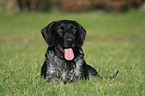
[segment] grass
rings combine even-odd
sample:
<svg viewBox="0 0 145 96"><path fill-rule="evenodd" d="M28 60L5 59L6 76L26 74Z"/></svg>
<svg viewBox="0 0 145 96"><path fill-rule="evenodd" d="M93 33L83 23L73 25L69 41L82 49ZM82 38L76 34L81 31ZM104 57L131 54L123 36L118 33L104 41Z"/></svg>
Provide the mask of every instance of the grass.
<svg viewBox="0 0 145 96"><path fill-rule="evenodd" d="M59 12L39 13L34 12L28 13L29 12L24 12L13 14L1 14L0 17L0 96L17 96L21 95L32 96L47 96L51 95L56 96L83 96L109 95L112 96L117 95L122 96L126 95L133 96L145 96L144 90L145 84L144 85L145 71L145 33L145 12L143 11L132 10L127 13L119 14L99 12L96 11L84 13L63 13ZM59 20L61 19L70 19L78 21L87 31L87 36L83 47L85 54L85 58L87 63L92 66L102 75L107 75L111 76L118 70L120 71L116 79L112 80L93 79L85 81L80 81L76 83L72 83L65 85L61 81L55 84L54 83L46 84L40 77L40 69L42 64L44 60L44 54L46 50L47 46L44 41L40 33L40 30L49 23L55 20Z"/></svg>

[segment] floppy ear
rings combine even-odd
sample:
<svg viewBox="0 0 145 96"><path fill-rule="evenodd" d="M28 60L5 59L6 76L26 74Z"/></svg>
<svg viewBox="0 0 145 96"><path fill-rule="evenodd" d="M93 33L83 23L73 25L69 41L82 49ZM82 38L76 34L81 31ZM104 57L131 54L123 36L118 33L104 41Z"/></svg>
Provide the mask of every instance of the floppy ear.
<svg viewBox="0 0 145 96"><path fill-rule="evenodd" d="M52 28L55 23L56 22L53 22L49 24L41 30L41 33L44 39L50 48L51 47L54 45L54 42L52 34Z"/></svg>
<svg viewBox="0 0 145 96"><path fill-rule="evenodd" d="M86 30L78 23L75 21L74 21L77 25L79 29L79 34L78 35L79 37L77 41L79 47L82 47L83 43L85 39L86 34Z"/></svg>

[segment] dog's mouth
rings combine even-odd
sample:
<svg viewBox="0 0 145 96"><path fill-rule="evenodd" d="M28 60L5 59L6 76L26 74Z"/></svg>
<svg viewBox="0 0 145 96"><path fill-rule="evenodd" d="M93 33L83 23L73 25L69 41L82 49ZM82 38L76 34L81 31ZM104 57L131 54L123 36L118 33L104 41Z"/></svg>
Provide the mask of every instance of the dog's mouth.
<svg viewBox="0 0 145 96"><path fill-rule="evenodd" d="M64 52L64 58L69 61L73 60L74 56L74 53L72 47L68 47L62 48L61 45L58 44L58 47L63 54Z"/></svg>
<svg viewBox="0 0 145 96"><path fill-rule="evenodd" d="M74 53L72 48L68 48L64 49L64 55L65 59L69 61L72 60L73 60L74 56Z"/></svg>

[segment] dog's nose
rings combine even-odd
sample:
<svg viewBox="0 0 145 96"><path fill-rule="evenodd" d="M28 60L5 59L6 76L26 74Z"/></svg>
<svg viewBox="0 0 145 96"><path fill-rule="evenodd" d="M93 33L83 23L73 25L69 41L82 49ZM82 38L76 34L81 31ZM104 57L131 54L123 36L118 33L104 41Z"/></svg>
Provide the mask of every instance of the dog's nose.
<svg viewBox="0 0 145 96"><path fill-rule="evenodd" d="M71 43L73 42L73 39L72 38L68 38L67 37L66 42Z"/></svg>

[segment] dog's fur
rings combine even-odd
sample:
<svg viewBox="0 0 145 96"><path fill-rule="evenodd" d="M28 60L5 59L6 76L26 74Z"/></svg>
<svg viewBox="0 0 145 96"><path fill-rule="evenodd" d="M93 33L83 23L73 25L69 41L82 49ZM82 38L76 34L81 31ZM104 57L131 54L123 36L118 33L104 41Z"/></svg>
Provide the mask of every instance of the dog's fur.
<svg viewBox="0 0 145 96"><path fill-rule="evenodd" d="M49 46L45 54L45 60L43 65L41 69L41 76L45 78L46 78L47 82L51 82L50 81L54 82L60 79L64 81L65 82L75 82L81 79L88 79L91 77L97 77L99 76L96 70L90 66L86 64L86 63L84 59L84 54L82 48L81 48L83 44L86 34L86 30L78 23L76 21L68 20L61 20L59 21L55 21L49 24L44 28L43 28L41 32L44 39L48 45ZM74 58L71 60L66 60L64 56L64 49L67 49L65 48L70 48L73 50L74 54Z"/></svg>

